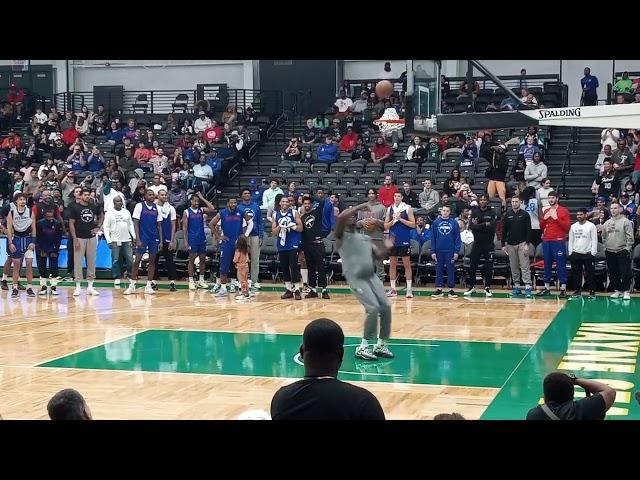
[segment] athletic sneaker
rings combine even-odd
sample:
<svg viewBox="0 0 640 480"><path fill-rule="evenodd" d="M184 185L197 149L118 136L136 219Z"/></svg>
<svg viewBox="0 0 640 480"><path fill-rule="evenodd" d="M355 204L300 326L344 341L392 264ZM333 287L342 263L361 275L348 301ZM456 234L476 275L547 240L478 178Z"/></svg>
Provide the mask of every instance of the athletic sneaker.
<svg viewBox="0 0 640 480"><path fill-rule="evenodd" d="M302 292L306 294L310 292L311 291L311 287L306 283L304 283L303 286Z"/></svg>
<svg viewBox="0 0 640 480"><path fill-rule="evenodd" d="M559 293L559 298L566 298L566 291L565 289L561 289Z"/></svg>
<svg viewBox="0 0 640 480"><path fill-rule="evenodd" d="M39 293L40 296L46 296L47 294L47 287L43 285L40 290Z"/></svg>
<svg viewBox="0 0 640 480"><path fill-rule="evenodd" d="M220 288L214 295L215 297L222 298L226 298L228 293L227 289L225 288Z"/></svg>
<svg viewBox="0 0 640 480"><path fill-rule="evenodd" d="M573 297L577 297L582 296L582 294L581 290L577 290L575 291L570 295Z"/></svg>
<svg viewBox="0 0 640 480"><path fill-rule="evenodd" d="M395 289L390 289L386 294L387 297L397 297L397 290Z"/></svg>
<svg viewBox="0 0 640 480"><path fill-rule="evenodd" d="M152 281L151 286L151 288L155 291L159 290L158 289L158 286L156 281Z"/></svg>
<svg viewBox="0 0 640 480"><path fill-rule="evenodd" d="M213 294L217 293L220 289L221 288L220 284L217 284L217 283L210 287L209 292L209 293Z"/></svg>
<svg viewBox="0 0 640 480"><path fill-rule="evenodd" d="M19 292L17 288L13 288L15 289L12 289L11 298L17 298L19 296Z"/></svg>
<svg viewBox="0 0 640 480"><path fill-rule="evenodd" d="M0 283L2 291L3 290L8 291L9 289L7 280L2 280Z"/></svg>
<svg viewBox="0 0 640 480"><path fill-rule="evenodd" d="M470 288L462 294L465 296L470 296L476 293L476 291L474 287L470 287Z"/></svg>
<svg viewBox="0 0 640 480"><path fill-rule="evenodd" d="M197 285L198 288L204 289L208 289L209 287L207 283L203 281L199 281Z"/></svg>
<svg viewBox="0 0 640 480"><path fill-rule="evenodd" d="M27 288L23 285L19 283L18 286L18 290L23 291Z"/></svg>
<svg viewBox="0 0 640 480"><path fill-rule="evenodd" d="M451 298L457 298L457 293L452 289L451 288L448 292L448 297Z"/></svg>
<svg viewBox="0 0 640 480"><path fill-rule="evenodd" d="M615 299L619 298L623 296L622 292L616 290L613 294L610 295L610 298L614 298Z"/></svg>
<svg viewBox="0 0 640 480"><path fill-rule="evenodd" d="M89 287L88 289L87 287L87 294L91 295L92 296L99 296L100 294L100 292L94 288L93 287Z"/></svg>
<svg viewBox="0 0 640 480"><path fill-rule="evenodd" d="M432 294L432 298L440 298L444 297L444 295L442 289L438 289Z"/></svg>
<svg viewBox="0 0 640 480"><path fill-rule="evenodd" d="M325 289L323 289L322 292L322 299L330 299L330 297L327 290Z"/></svg>
<svg viewBox="0 0 640 480"><path fill-rule="evenodd" d="M394 354L390 351L386 345L378 346L377 344L373 349L372 353L377 357L382 358L394 358Z"/></svg>
<svg viewBox="0 0 640 480"><path fill-rule="evenodd" d="M27 288L26 293L28 297L35 297L36 295L32 288Z"/></svg>
<svg viewBox="0 0 640 480"><path fill-rule="evenodd" d="M252 287L253 289L260 290L261 288L261 284L258 282L254 282L256 283L252 283Z"/></svg>
<svg viewBox="0 0 640 480"><path fill-rule="evenodd" d="M304 298L307 299L312 298L316 298L320 297L318 295L314 290L310 290L305 296Z"/></svg>
<svg viewBox="0 0 640 480"><path fill-rule="evenodd" d="M493 295L491 291L490 287L485 287L485 296L488 297L492 297Z"/></svg>
<svg viewBox="0 0 640 480"><path fill-rule="evenodd" d="M596 292L593 290L592 289L589 293L589 297L595 298L596 296Z"/></svg>
<svg viewBox="0 0 640 480"><path fill-rule="evenodd" d="M50 289L50 291L51 295L56 296L58 295L57 288L56 286L52 286Z"/></svg>
<svg viewBox="0 0 640 480"><path fill-rule="evenodd" d="M626 300L631 300L631 296L629 291L625 291L623 294L623 299Z"/></svg>
<svg viewBox="0 0 640 480"><path fill-rule="evenodd" d="M170 289L169 287L170 292L176 292L177 290L175 284L176 283L171 282L170 285Z"/></svg>
<svg viewBox="0 0 640 480"><path fill-rule="evenodd" d="M531 287L526 287L525 290L525 297L528 298L532 298L532 291Z"/></svg>
<svg viewBox="0 0 640 480"><path fill-rule="evenodd" d="M120 288L121 282L121 280L119 279L115 279L114 282L114 288Z"/></svg>
<svg viewBox="0 0 640 480"><path fill-rule="evenodd" d="M189 290L196 290L197 288L195 282L192 280L190 280L189 285Z"/></svg>
<svg viewBox="0 0 640 480"><path fill-rule="evenodd" d="M545 288L541 290L541 291L536 294L537 297L550 296L551 294L550 290L546 288Z"/></svg>
<svg viewBox="0 0 640 480"><path fill-rule="evenodd" d="M294 299L297 300L302 300L302 297L300 289L296 289L294 292Z"/></svg>
<svg viewBox="0 0 640 480"><path fill-rule="evenodd" d="M355 353L356 358L361 358L359 359L370 361L374 361L378 360L378 357L372 353L370 349L367 347L365 347L360 346L356 348Z"/></svg>
<svg viewBox="0 0 640 480"><path fill-rule="evenodd" d="M518 296L522 294L522 292L520 288L518 287L513 287L512 292L512 296Z"/></svg>
<svg viewBox="0 0 640 480"><path fill-rule="evenodd" d="M80 296L81 292L81 288L80 287L76 287L73 293L73 296Z"/></svg>
<svg viewBox="0 0 640 480"><path fill-rule="evenodd" d="M413 298L413 295L411 287L410 289L409 287L406 291L406 298L410 299Z"/></svg>
<svg viewBox="0 0 640 480"><path fill-rule="evenodd" d="M292 291L288 290L286 290L284 294L279 298L284 299L290 299L294 297L294 295Z"/></svg>
<svg viewBox="0 0 640 480"><path fill-rule="evenodd" d="M128 295L135 294L135 286L131 284L130 284L128 288L123 292L123 295Z"/></svg>
<svg viewBox="0 0 640 480"><path fill-rule="evenodd" d="M156 294L156 290L154 290L153 285L153 284L150 286L145 286L144 293L145 294Z"/></svg>
<svg viewBox="0 0 640 480"><path fill-rule="evenodd" d="M228 289L229 293L235 293L236 291L236 285L232 282L231 284L230 282Z"/></svg>

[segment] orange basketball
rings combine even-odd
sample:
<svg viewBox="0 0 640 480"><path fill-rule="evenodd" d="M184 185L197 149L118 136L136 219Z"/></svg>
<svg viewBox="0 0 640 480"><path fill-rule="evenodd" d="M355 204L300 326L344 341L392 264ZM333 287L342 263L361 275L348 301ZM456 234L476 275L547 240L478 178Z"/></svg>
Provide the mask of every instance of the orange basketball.
<svg viewBox="0 0 640 480"><path fill-rule="evenodd" d="M391 96L394 91L393 85L390 81L386 80L382 80L377 83L375 88L375 92L378 97L383 99Z"/></svg>

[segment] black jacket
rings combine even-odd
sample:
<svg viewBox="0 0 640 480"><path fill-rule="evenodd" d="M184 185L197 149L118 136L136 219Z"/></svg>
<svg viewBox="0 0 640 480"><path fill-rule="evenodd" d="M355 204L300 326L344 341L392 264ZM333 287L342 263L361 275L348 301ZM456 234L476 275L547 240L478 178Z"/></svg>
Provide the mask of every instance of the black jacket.
<svg viewBox="0 0 640 480"><path fill-rule="evenodd" d="M469 225L474 235L474 242L493 243L495 235L497 217L493 208L487 206L487 209L483 210L479 207L474 207L471 212ZM485 225L490 222L489 226Z"/></svg>
<svg viewBox="0 0 640 480"><path fill-rule="evenodd" d="M418 195L413 191L410 191L410 194L405 194L404 189L400 192L402 193L402 201L407 204L413 208L420 208L420 204L418 199Z"/></svg>
<svg viewBox="0 0 640 480"><path fill-rule="evenodd" d="M531 229L531 219L529 214L524 209L520 208L517 212L510 210L506 213L503 219L502 245L508 244L513 245L517 245L523 242L529 242Z"/></svg>
<svg viewBox="0 0 640 480"><path fill-rule="evenodd" d="M493 155L489 157L488 162L489 160L490 166L486 172L486 177L490 180L496 181L505 182L506 177L508 169L508 160L505 154L500 152L492 151Z"/></svg>

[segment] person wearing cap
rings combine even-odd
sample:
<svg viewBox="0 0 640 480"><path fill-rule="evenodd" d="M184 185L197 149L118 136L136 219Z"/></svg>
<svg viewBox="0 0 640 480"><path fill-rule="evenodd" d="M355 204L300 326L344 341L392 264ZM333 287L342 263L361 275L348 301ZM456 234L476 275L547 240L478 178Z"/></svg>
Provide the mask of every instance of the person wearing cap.
<svg viewBox="0 0 640 480"><path fill-rule="evenodd" d="M493 147L487 152L490 158L487 158L490 164L485 173L488 180L487 191L489 199L491 199L497 196L501 199L503 209L506 209L506 179L508 168L508 160L506 157L506 147L503 143Z"/></svg>
<svg viewBox="0 0 640 480"><path fill-rule="evenodd" d="M571 226L570 215L567 208L558 204L559 196L557 192L553 191L548 194L548 199L549 205L542 209L542 215L540 218L540 227L543 232L542 239L544 262L544 282L545 288L536 294L539 296L546 296L550 295L550 288L552 268L553 263L555 262L557 271L558 280L560 284L560 298L564 298L566 294L566 285L568 278L566 264L566 238Z"/></svg>
<svg viewBox="0 0 640 480"><path fill-rule="evenodd" d="M194 133L197 134L212 126L212 120L208 117L206 115L205 111L201 110L198 112L199 118L195 120L193 127L194 129Z"/></svg>
<svg viewBox="0 0 640 480"><path fill-rule="evenodd" d="M620 205L622 212L622 214L627 216L630 221L635 222L637 214L637 206L634 202L630 200L630 196L627 192L623 192L620 197Z"/></svg>

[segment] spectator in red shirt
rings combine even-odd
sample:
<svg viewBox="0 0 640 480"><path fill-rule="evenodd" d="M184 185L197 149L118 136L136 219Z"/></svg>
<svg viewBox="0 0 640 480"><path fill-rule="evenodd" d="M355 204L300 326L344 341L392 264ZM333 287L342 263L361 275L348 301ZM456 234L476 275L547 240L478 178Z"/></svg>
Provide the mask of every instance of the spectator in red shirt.
<svg viewBox="0 0 640 480"><path fill-rule="evenodd" d="M339 143L339 147L340 151L345 152L352 152L355 148L359 137L357 133L354 132L352 127L347 127L347 132L342 138Z"/></svg>
<svg viewBox="0 0 640 480"><path fill-rule="evenodd" d="M10 149L15 148L19 150L22 148L22 144L21 137L16 133L12 130L10 131L8 136L4 138L0 147L2 149Z"/></svg>
<svg viewBox="0 0 640 480"><path fill-rule="evenodd" d="M141 165L146 166L146 162L150 160L154 151L151 149L146 147L145 142L141 141L135 151L134 155L134 159Z"/></svg>
<svg viewBox="0 0 640 480"><path fill-rule="evenodd" d="M398 192L398 188L393 182L391 175L386 175L384 181L384 185L379 189L378 196L378 200L387 208L391 206L394 202L394 194Z"/></svg>
<svg viewBox="0 0 640 480"><path fill-rule="evenodd" d="M76 129L74 124L62 132L62 139L64 143L68 145L72 145L80 136L80 134Z"/></svg>
<svg viewBox="0 0 640 480"><path fill-rule="evenodd" d="M393 155L393 151L391 147L386 144L386 140L382 137L378 137L374 146L371 153L372 153L371 158L374 163L381 163L387 161ZM393 201L393 197L392 195L391 201Z"/></svg>
<svg viewBox="0 0 640 480"><path fill-rule="evenodd" d="M16 84L11 83L7 95L7 102L14 106L14 108L17 114L17 119L20 120L21 118L21 114L24 102L25 94L24 90L20 88L16 88Z"/></svg>
<svg viewBox="0 0 640 480"><path fill-rule="evenodd" d="M211 126L204 129L204 137L207 142L211 141L215 143L219 143L223 136L223 130L218 126L216 121L212 121Z"/></svg>

